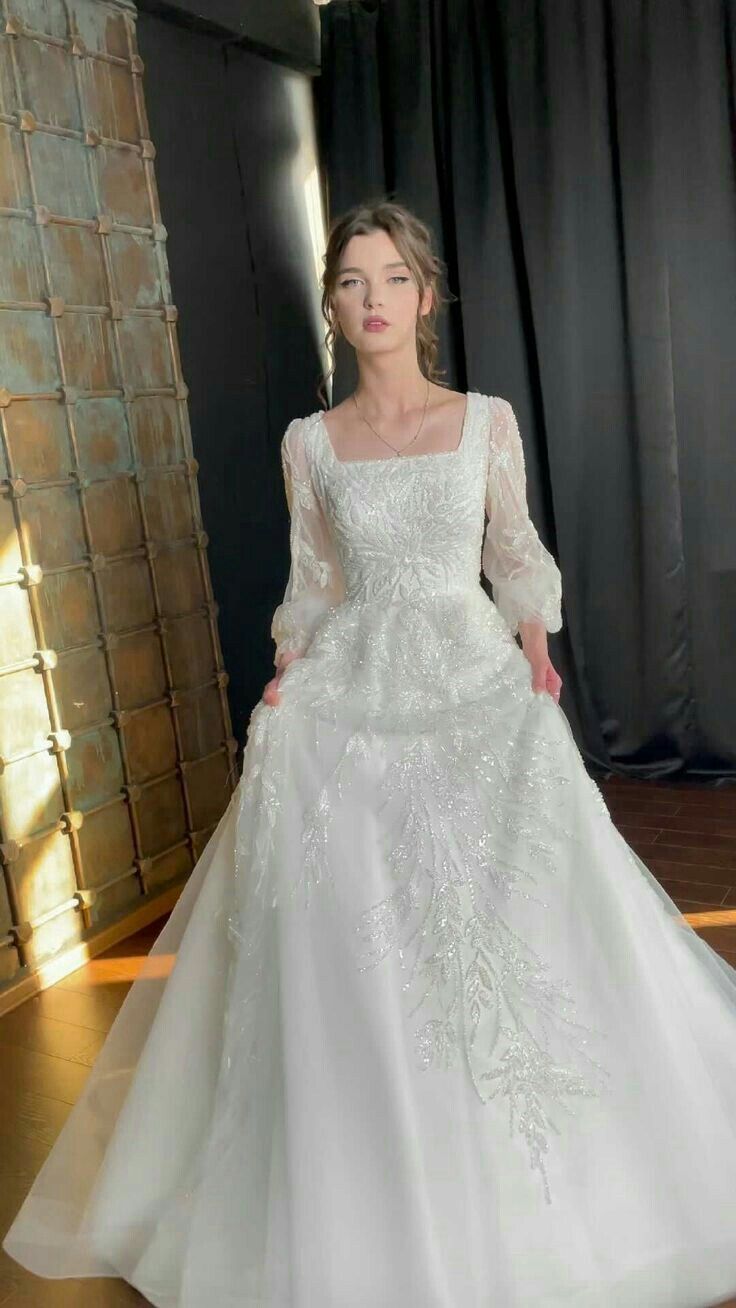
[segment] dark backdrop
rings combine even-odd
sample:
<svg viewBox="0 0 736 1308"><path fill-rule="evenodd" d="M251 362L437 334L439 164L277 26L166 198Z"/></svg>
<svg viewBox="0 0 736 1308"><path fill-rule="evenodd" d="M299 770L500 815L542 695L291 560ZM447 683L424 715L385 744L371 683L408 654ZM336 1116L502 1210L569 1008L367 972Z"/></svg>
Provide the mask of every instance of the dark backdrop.
<svg viewBox="0 0 736 1308"><path fill-rule="evenodd" d="M456 302L443 323L443 350L449 384L506 396L516 409L526 448L530 505L540 533L559 561L563 577L565 630L549 639L551 656L564 679L562 703L588 762L646 778L684 772L722 778L736 771L736 457L736 161L734 157L736 8L731 0L386 0L335 0L322 11L322 74L317 85L321 143L332 217L349 205L384 192L410 206L433 228ZM341 359L334 400L353 387L351 362Z"/></svg>
<svg viewBox="0 0 736 1308"><path fill-rule="evenodd" d="M225 663L229 676L234 731L242 745L249 713L274 669L269 619L282 596L289 565L288 521L279 454L280 439L290 419L320 407L316 389L321 364L314 324L314 254L305 239L304 202L294 175L303 130L290 108L295 80L303 81L299 58L290 66L288 14L294 6L281 0L283 49L264 53L234 30L189 21L175 6L147 0L138 6L138 46L145 65L144 88L152 138L156 146L156 175L165 226L173 296L180 314L177 326L195 453L200 465L199 486ZM293 32L295 47L303 34L301 27Z"/></svg>

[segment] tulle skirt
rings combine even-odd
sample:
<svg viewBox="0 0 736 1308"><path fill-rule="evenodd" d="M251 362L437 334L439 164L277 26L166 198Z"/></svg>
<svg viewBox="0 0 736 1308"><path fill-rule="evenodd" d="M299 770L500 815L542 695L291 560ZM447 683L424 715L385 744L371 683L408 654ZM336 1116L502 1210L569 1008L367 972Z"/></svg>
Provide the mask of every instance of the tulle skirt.
<svg viewBox="0 0 736 1308"><path fill-rule="evenodd" d="M546 692L532 692L529 664L481 587L433 604L343 605L328 614L309 650L283 675L281 704L253 708L239 788L123 1003L79 1098L2 1245L13 1258L43 1277L123 1276L159 1308L445 1308L704 1308L736 1291L736 973L685 923L673 902L616 830L583 764L564 712Z"/></svg>

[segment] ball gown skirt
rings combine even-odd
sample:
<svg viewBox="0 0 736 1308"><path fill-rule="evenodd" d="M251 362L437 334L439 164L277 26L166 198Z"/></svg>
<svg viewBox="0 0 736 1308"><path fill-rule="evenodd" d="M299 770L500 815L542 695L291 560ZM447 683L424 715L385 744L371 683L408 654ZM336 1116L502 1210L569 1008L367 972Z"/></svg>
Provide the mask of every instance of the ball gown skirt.
<svg viewBox="0 0 736 1308"><path fill-rule="evenodd" d="M529 662L513 637L519 619L534 617L559 630L560 575L527 517L519 432L507 401L470 392L460 446L451 451L393 460L338 461L318 413L291 423L281 445L291 519L291 572L273 627L278 650L302 653L284 671L278 707L258 701L251 714L239 788L124 1001L85 1086L2 1244L14 1259L44 1277L122 1276L160 1308L700 1308L736 1292L736 972L698 936L616 829L583 763L564 712L546 691L533 691ZM475 560L480 550L495 600L480 586Z"/></svg>

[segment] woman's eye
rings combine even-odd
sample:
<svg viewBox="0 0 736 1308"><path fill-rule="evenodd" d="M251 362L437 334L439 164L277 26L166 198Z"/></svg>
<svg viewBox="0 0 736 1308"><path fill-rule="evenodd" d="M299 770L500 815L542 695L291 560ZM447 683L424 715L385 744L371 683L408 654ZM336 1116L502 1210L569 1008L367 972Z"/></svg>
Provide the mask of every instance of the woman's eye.
<svg viewBox="0 0 736 1308"><path fill-rule="evenodd" d="M349 278L339 283L340 287L345 287L357 281L357 278ZM409 278L403 275L394 275L388 280L398 280L401 282L405 282L409 280Z"/></svg>

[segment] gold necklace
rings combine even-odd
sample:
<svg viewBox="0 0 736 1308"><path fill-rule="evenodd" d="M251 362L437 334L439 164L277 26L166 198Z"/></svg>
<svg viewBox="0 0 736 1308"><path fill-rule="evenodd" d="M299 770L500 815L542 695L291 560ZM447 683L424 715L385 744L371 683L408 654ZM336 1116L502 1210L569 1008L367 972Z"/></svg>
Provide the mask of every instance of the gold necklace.
<svg viewBox="0 0 736 1308"><path fill-rule="evenodd" d="M417 438L422 428L429 399L429 379L427 379L427 394L421 421L418 430L408 443L400 449L396 449L387 441L381 435L361 412L354 392L352 397L359 415L367 424L378 438L391 449L396 456L400 456Z"/></svg>

